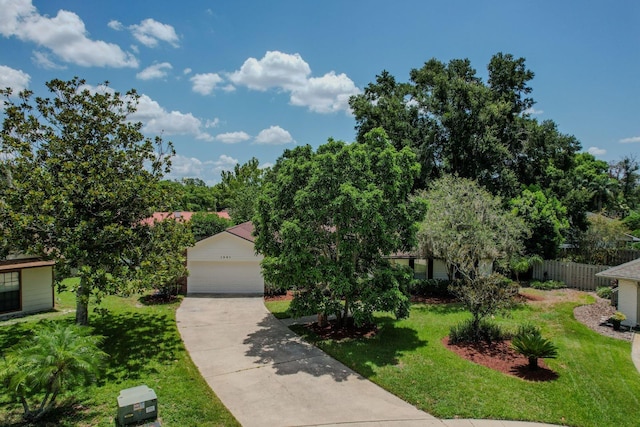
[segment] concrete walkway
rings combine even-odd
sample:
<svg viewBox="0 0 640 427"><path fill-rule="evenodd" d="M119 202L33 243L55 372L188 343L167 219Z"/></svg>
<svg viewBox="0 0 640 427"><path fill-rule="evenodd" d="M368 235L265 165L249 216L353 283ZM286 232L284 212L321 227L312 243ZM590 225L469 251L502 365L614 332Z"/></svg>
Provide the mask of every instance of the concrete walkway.
<svg viewBox="0 0 640 427"><path fill-rule="evenodd" d="M267 311L261 298L188 297L184 299L176 315L178 327L186 347L205 380L223 403L243 426L332 426L347 425L351 427L377 426L516 427L545 426L537 423L482 420L439 420L382 389L301 339Z"/></svg>

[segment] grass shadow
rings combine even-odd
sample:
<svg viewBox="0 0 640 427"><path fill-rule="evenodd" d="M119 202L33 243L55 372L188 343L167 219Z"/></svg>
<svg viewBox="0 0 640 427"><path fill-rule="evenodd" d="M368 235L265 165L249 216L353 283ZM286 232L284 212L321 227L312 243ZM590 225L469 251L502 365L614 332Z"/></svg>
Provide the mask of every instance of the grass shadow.
<svg viewBox="0 0 640 427"><path fill-rule="evenodd" d="M157 373L155 369L150 367L149 361L154 360L163 363L174 360L176 353L182 346L182 342L176 328L175 321L165 314L137 313L116 314L108 312L102 316L98 316L92 321L92 325L98 333L105 337L102 348L109 356L105 374L101 377L99 385L112 381L120 381L124 379L139 379L143 374L152 373Z"/></svg>
<svg viewBox="0 0 640 427"><path fill-rule="evenodd" d="M527 364L524 364L513 367L510 372L514 375L520 378L530 381L535 382L539 382L554 381L559 378L559 374L547 368L541 367L535 370L531 370Z"/></svg>

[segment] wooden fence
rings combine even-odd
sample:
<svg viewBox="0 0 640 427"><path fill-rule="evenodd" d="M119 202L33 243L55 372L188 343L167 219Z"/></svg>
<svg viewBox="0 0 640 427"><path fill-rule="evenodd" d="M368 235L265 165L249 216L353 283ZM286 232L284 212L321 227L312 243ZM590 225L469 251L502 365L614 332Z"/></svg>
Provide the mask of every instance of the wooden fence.
<svg viewBox="0 0 640 427"><path fill-rule="evenodd" d="M533 267L533 280L551 280L562 281L569 287L584 291L595 291L597 287L610 285L610 279L599 277L594 274L610 268L610 266L582 264L571 262L549 260L545 260L542 264L538 264Z"/></svg>

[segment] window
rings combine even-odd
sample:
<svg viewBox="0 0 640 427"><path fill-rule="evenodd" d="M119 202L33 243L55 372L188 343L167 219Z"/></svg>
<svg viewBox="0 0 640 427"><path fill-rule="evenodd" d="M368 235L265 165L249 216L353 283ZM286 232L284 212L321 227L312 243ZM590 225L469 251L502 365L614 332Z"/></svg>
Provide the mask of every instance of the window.
<svg viewBox="0 0 640 427"><path fill-rule="evenodd" d="M21 309L20 304L20 271L14 271L12 272L0 273L0 313L15 311L19 311Z"/></svg>

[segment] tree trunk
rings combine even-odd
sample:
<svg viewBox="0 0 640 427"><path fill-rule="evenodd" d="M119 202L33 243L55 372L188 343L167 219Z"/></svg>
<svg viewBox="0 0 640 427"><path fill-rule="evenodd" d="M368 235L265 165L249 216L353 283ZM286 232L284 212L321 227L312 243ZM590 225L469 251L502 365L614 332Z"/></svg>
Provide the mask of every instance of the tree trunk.
<svg viewBox="0 0 640 427"><path fill-rule="evenodd" d="M319 326L322 327L326 326L327 324L327 317L326 313L318 313L317 316L317 321Z"/></svg>
<svg viewBox="0 0 640 427"><path fill-rule="evenodd" d="M536 370L539 368L538 363L538 358L536 357L530 357L528 358L529 362L529 369L532 370Z"/></svg>
<svg viewBox="0 0 640 427"><path fill-rule="evenodd" d="M79 286L76 291L76 324L82 326L88 326L88 306L89 302L90 290L86 282L86 278L81 277Z"/></svg>
<svg viewBox="0 0 640 427"><path fill-rule="evenodd" d="M345 298L345 302L344 307L342 318L340 324L341 327L346 327L348 323L349 306L349 302L348 298Z"/></svg>

